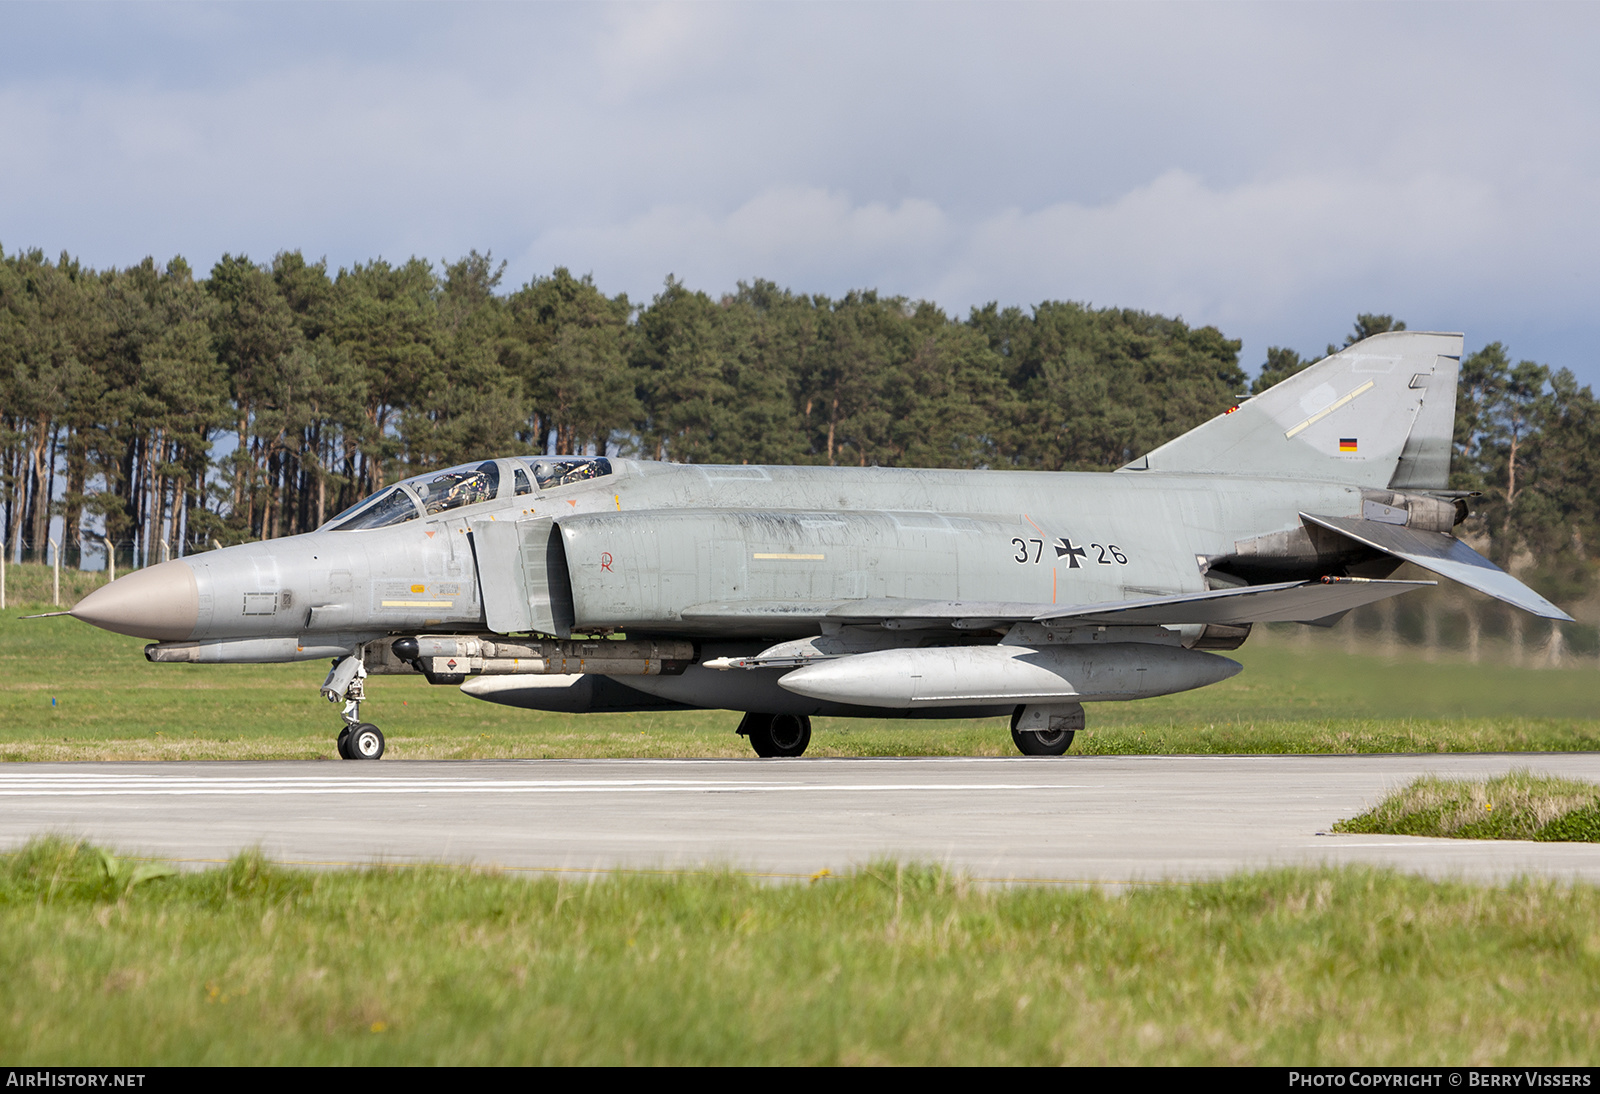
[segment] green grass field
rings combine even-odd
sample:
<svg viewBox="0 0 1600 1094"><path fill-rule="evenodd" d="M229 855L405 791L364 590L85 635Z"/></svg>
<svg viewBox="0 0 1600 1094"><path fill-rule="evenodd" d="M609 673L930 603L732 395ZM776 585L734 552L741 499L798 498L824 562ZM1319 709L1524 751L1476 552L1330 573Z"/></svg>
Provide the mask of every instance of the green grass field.
<svg viewBox="0 0 1600 1094"><path fill-rule="evenodd" d="M1117 895L1053 887L977 887L947 873L887 865L810 884L767 886L735 875L617 876L583 884L445 869L303 872L244 857L222 868L162 878L84 847L45 842L0 859L0 1056L11 1064L874 1064L1592 1064L1600 1029L1600 890L1529 883L1497 888L1442 884L1366 870L1266 872L1207 884L1146 886Z"/></svg>
<svg viewBox="0 0 1600 1094"><path fill-rule="evenodd" d="M1504 776L1474 781L1422 777L1391 795L1368 812L1334 824L1334 831L1477 839L1507 839L1564 842L1600 842L1600 784L1513 770Z"/></svg>
<svg viewBox="0 0 1600 1094"><path fill-rule="evenodd" d="M1494 663L1350 655L1333 645L1301 647L1269 631L1231 655L1246 667L1239 676L1201 691L1132 703L1093 704L1073 751L1084 754L1587 750L1600 746L1600 668L1520 669ZM333 758L338 712L316 693L327 667L323 662L270 666L150 665L142 659L142 640L108 634L67 618L20 620L22 614L49 609L47 602L0 612L0 760ZM419 678L378 677L370 679L364 716L384 728L393 758L592 757L754 757L733 731L739 715L728 712L569 716L515 710L474 700L449 687L431 687ZM1011 755L1014 751L1004 720L929 721L817 719L809 756Z"/></svg>

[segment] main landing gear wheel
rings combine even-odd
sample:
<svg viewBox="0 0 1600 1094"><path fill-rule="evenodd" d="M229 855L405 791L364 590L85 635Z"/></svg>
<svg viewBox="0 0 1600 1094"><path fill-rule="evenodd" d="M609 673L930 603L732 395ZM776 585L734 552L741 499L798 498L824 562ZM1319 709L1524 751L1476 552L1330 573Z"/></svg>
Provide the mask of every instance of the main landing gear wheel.
<svg viewBox="0 0 1600 1094"><path fill-rule="evenodd" d="M385 739L378 727L369 723L361 723L347 729L341 733L338 741L339 751L342 758L353 760L375 760L381 758L385 749Z"/></svg>
<svg viewBox="0 0 1600 1094"><path fill-rule="evenodd" d="M784 714L768 714L751 712L745 715L738 728L737 733L748 738L757 755L765 758L802 756L810 742L811 730L809 717Z"/></svg>
<svg viewBox="0 0 1600 1094"><path fill-rule="evenodd" d="M1075 731L1066 729L1039 732L1035 731L1022 731L1016 728L1024 709L1020 706L1011 718L1011 733L1015 745L1022 754L1028 756L1061 756L1068 750L1075 737Z"/></svg>

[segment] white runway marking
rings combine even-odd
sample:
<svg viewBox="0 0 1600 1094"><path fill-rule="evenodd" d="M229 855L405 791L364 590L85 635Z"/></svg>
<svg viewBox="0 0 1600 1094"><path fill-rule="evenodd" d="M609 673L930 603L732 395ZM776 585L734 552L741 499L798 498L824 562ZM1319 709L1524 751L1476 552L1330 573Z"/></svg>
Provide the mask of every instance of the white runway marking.
<svg viewBox="0 0 1600 1094"><path fill-rule="evenodd" d="M877 783L795 783L749 780L675 779L502 780L464 779L301 777L225 777L76 775L0 776L0 797L57 797L123 795L191 796L196 795L278 795L467 793L472 794L520 793L711 792L885 792L950 791L973 792L1093 789L1091 784L936 783L932 782Z"/></svg>

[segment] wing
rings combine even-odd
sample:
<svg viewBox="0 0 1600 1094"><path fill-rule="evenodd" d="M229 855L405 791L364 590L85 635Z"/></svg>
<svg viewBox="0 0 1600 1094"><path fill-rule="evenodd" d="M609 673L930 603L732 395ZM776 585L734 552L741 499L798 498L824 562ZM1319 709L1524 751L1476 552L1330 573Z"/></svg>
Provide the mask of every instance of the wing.
<svg viewBox="0 0 1600 1094"><path fill-rule="evenodd" d="M1161 636L1176 644L1176 633L1154 629L1163 625L1204 624L1239 625L1258 622L1315 621L1372 602L1436 583L1329 577L1317 582L1295 582L1073 607L995 602L861 600L825 611L826 621L852 625L879 625L890 630L950 628L968 630L1037 623L1060 625L1086 624L1149 627L1152 641ZM704 665L713 669L745 669L797 667L888 646L896 641L880 631L884 639L824 637L780 643L753 656L715 658ZM696 619L714 618L700 613Z"/></svg>
<svg viewBox="0 0 1600 1094"><path fill-rule="evenodd" d="M1079 622L1128 625L1242 624L1276 622L1311 622L1419 588L1435 586L1433 581L1400 581L1327 577L1315 582L1289 582L1089 606L1048 612L1035 617L1038 622Z"/></svg>
<svg viewBox="0 0 1600 1094"><path fill-rule="evenodd" d="M1108 603L1068 606L1031 603L970 601L867 600L811 604L782 604L702 605L683 611L684 618L702 622L727 620L743 622L770 614L790 621L801 615L846 625L878 625L891 629L935 629L980 630L1021 622L1043 622L1132 625L1243 624L1261 622L1313 621L1419 588L1433 586L1435 582L1327 578L1313 582L1298 581Z"/></svg>

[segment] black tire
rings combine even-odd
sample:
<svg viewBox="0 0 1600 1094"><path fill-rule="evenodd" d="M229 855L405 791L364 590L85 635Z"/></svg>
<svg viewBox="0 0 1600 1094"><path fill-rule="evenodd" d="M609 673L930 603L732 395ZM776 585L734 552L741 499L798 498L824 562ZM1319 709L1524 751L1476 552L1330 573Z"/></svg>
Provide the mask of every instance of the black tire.
<svg viewBox="0 0 1600 1094"><path fill-rule="evenodd" d="M1070 747L1075 737L1075 730L1061 730L1053 732L1035 732L1019 731L1016 727L1022 712L1023 707L1018 707L1011 720L1011 734L1015 745L1022 754L1028 756L1059 756L1065 754Z"/></svg>
<svg viewBox="0 0 1600 1094"><path fill-rule="evenodd" d="M802 756L809 744L811 732L810 717L782 714L747 713L741 723L738 732L748 738L754 751L763 758L781 758Z"/></svg>
<svg viewBox="0 0 1600 1094"><path fill-rule="evenodd" d="M336 749L339 756L342 759L348 760L353 758L348 751L348 747L351 731L350 726L343 726L336 741Z"/></svg>
<svg viewBox="0 0 1600 1094"><path fill-rule="evenodd" d="M381 758L385 749L385 741L382 733L376 726L369 723L362 723L352 727L346 746L346 751L350 759L361 760L376 760Z"/></svg>

